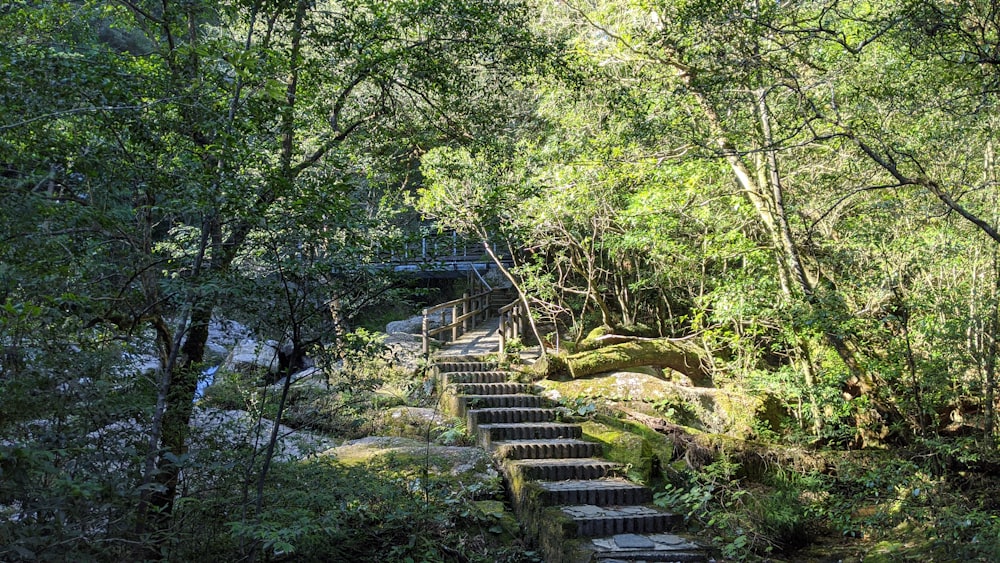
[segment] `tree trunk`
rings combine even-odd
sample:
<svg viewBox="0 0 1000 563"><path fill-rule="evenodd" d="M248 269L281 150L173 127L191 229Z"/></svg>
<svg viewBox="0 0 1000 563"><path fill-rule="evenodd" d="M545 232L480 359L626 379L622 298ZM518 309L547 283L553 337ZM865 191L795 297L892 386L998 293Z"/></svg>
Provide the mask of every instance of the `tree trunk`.
<svg viewBox="0 0 1000 563"><path fill-rule="evenodd" d="M771 189L769 194L759 184L739 153L728 139L721 119L708 98L695 87L692 91L699 106L705 114L716 138L716 142L730 166L743 192L752 205L774 245L774 250L780 257L778 267L790 281L794 282L812 308L829 308L831 303L842 304L839 298L820 300L802 265L800 254L791 235L784 207L783 195L775 152L771 142L765 142L769 175L762 170L760 175ZM866 371L858 360L856 352L843 335L826 329L823 337L845 364L851 377L843 386L844 395L852 399L863 395L869 398L874 408L869 412L859 412L856 422L859 436L865 446L881 446L888 435L889 426L903 417L893 405L880 400L875 394L876 386L875 377ZM765 141L770 139L770 120L765 100L759 96L757 108ZM692 82L689 74L685 80L690 86Z"/></svg>
<svg viewBox="0 0 1000 563"><path fill-rule="evenodd" d="M705 351L691 342L668 339L643 339L635 338L600 348L555 358L548 365L548 375L556 377L566 375L575 379L606 372L642 366L652 366L669 368L690 378L696 386L711 386L712 382Z"/></svg>
<svg viewBox="0 0 1000 563"><path fill-rule="evenodd" d="M162 534L167 529L167 521L171 516L184 458L187 452L187 442L197 386L201 372L200 365L203 360L209 322L213 309L212 305L198 304L192 311L190 324L181 350L183 359L172 371L165 399L165 410L162 417L161 454L157 462L155 482L158 486L149 499L150 514L154 516L154 529Z"/></svg>

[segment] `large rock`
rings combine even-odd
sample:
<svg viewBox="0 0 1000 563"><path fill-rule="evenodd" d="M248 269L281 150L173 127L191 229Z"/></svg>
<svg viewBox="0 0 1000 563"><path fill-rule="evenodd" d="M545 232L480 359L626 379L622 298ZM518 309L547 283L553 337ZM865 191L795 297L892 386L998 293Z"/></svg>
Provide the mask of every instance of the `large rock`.
<svg viewBox="0 0 1000 563"><path fill-rule="evenodd" d="M399 333L404 334L421 334L422 330L422 316L416 316L411 318L389 322L386 326L386 333L391 334L395 334Z"/></svg>
<svg viewBox="0 0 1000 563"><path fill-rule="evenodd" d="M199 462L184 470L186 479L205 485L211 478L213 463L232 463L233 453L244 447L251 447L261 451L269 439L273 428L273 422L266 419L258 419L245 411L195 407L190 424L189 455ZM86 445L77 454L76 461L83 467L90 467L103 473L119 473L124 476L134 470L132 457L123 453L145 447L151 429L149 421L131 418L114 421L88 433ZM280 424L275 451L275 460L282 461L300 460L326 450L335 445L336 441L314 433L297 431ZM40 420L25 425L39 436L53 432L51 421ZM0 445L10 445L1 439Z"/></svg>
<svg viewBox="0 0 1000 563"><path fill-rule="evenodd" d="M487 490L499 487L498 473L494 467L490 456L481 448L471 447L430 445L423 441L399 437L382 437L374 436L346 442L342 445L325 451L322 455L331 456L345 464L359 464L368 462L378 458L389 460L397 466L426 468L429 474L443 476L447 475L453 477L457 485L464 486L468 490Z"/></svg>
<svg viewBox="0 0 1000 563"><path fill-rule="evenodd" d="M278 343L270 340L263 343L259 343L253 339L245 338L238 343L230 352L222 366L224 370L245 373L254 373L259 372L276 373L279 369L278 351L279 347Z"/></svg>
<svg viewBox="0 0 1000 563"><path fill-rule="evenodd" d="M720 389L692 387L665 380L649 373L636 370L615 372L569 381L542 380L537 383L544 388L542 395L572 406L593 402L598 404L602 402L613 403L647 414L660 416L673 422L708 432L728 434L740 438L754 435L761 423L777 428L782 413L768 396L753 396Z"/></svg>
<svg viewBox="0 0 1000 563"><path fill-rule="evenodd" d="M422 351L422 338L419 334L397 333L390 333L383 342L388 348L392 356L392 363L396 366L411 374L416 372L421 367Z"/></svg>
<svg viewBox="0 0 1000 563"><path fill-rule="evenodd" d="M212 319L209 325L209 333L206 347L210 353L221 358L227 357L231 349L237 346L245 340L250 338L250 331L244 326L237 322L223 319Z"/></svg>
<svg viewBox="0 0 1000 563"><path fill-rule="evenodd" d="M260 427L257 426L258 419L246 411L238 410L225 410L206 408L196 408L193 414L192 421L191 452L197 455L210 455L212 447L227 445L231 447L239 445L254 445L259 448L263 447L269 439L274 426L273 422L267 419L259 419ZM320 435L302 431L296 431L283 425L279 425L275 453L275 461L289 461L302 459L328 449L337 442Z"/></svg>
<svg viewBox="0 0 1000 563"><path fill-rule="evenodd" d="M406 319L389 322L386 326L386 333L390 334L395 334L399 333L420 335L422 332L423 315L417 315ZM431 315L428 319L428 329L434 329L450 322L451 314L450 310L446 310Z"/></svg>
<svg viewBox="0 0 1000 563"><path fill-rule="evenodd" d="M120 369L120 374L131 374L150 375L160 372L161 366L159 358L151 354L142 354L124 353L125 364Z"/></svg>

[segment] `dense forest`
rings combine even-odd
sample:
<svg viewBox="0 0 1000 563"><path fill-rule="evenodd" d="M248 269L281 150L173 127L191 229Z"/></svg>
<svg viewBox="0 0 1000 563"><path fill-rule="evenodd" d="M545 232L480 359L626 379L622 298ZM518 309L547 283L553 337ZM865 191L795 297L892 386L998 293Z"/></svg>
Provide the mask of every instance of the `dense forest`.
<svg viewBox="0 0 1000 563"><path fill-rule="evenodd" d="M721 442L733 451L782 452L767 473L740 471L742 460L719 445L712 460L666 472L659 499L685 514L692 528L733 560L775 556L824 539L893 558L988 561L1000 558L997 347L1000 333L1000 189L995 136L1000 126L1000 4L984 0L777 0L22 0L0 4L0 442L0 560L127 560L532 561L531 547L495 538L491 517L466 509L477 492L432 485L419 467L290 461L279 452L279 422L341 438L365 435L363 427L389 405L385 386L400 390L396 401L431 402L421 367L407 371L386 354L381 328L450 292L378 266L428 232L448 232L511 255L504 272L532 313L535 336L513 346L542 345L550 375L583 376L573 363L603 342L677 343L699 358L697 369L659 372L684 384L766 399L770 417ZM208 392L202 387L223 359L214 335L230 321L281 349L281 365L266 387L255 373L222 373ZM256 439L248 441L197 422L209 405L249 412ZM308 364L324 374L323 396L306 402L287 376ZM691 426L692 404L650 404L663 420ZM598 396L573 402L580 414L603 408Z"/></svg>

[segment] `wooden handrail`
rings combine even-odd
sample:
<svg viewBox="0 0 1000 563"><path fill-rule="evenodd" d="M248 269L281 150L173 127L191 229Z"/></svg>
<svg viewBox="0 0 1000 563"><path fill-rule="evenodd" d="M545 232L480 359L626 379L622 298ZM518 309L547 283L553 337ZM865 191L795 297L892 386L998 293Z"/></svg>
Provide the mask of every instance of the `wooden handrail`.
<svg viewBox="0 0 1000 563"><path fill-rule="evenodd" d="M499 325L498 329L499 343L499 352L502 359L506 358L506 344L509 339L519 338L525 332L526 312L521 299L518 299L499 309Z"/></svg>
<svg viewBox="0 0 1000 563"><path fill-rule="evenodd" d="M486 291L472 295L466 294L461 298L436 305L423 310L422 328L422 346L423 354L427 355L430 350L430 338L450 330L452 342L462 334L471 330L480 322L486 320L489 316L490 296L493 291ZM431 329L429 327L431 315L441 311L441 326ZM445 322L447 313L450 309L451 315L451 322Z"/></svg>
<svg viewBox="0 0 1000 563"><path fill-rule="evenodd" d="M422 348L424 356L430 353L430 338L450 331L450 341L457 340L461 335L474 329L476 325L490 317L491 298L499 290L492 290L471 295L467 294L460 298L423 309L422 330ZM527 313L522 300L518 299L498 309L499 318L499 351L501 358L505 357L506 344L509 340L521 337L527 330ZM430 328L431 316L439 311L441 315L440 327ZM446 322L450 311L450 322Z"/></svg>

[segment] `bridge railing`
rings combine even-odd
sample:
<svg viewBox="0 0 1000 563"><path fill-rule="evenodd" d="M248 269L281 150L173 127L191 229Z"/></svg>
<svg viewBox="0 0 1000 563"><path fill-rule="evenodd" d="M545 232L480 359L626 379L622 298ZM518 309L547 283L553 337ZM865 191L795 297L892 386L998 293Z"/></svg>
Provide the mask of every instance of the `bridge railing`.
<svg viewBox="0 0 1000 563"><path fill-rule="evenodd" d="M469 240L452 231L444 233L429 233L417 239L410 239L400 247L380 252L378 257L383 264L410 264L443 262L447 263L462 262L475 262L485 260L487 255L482 242ZM494 242L490 247L494 253L502 258L506 258L507 252Z"/></svg>
<svg viewBox="0 0 1000 563"><path fill-rule="evenodd" d="M508 341L521 338L522 335L526 333L528 326L527 312L522 301L518 299L504 306L499 309L499 325L498 329L499 343L499 352L502 360L506 357L506 345Z"/></svg>
<svg viewBox="0 0 1000 563"><path fill-rule="evenodd" d="M444 333L450 333L450 341L456 340L463 334L472 330L480 323L484 321L489 317L492 291L485 291L472 295L467 293L461 298L423 309L422 330L422 346L423 354L428 355L430 348L430 339ZM432 319L439 314L439 326L430 329Z"/></svg>

